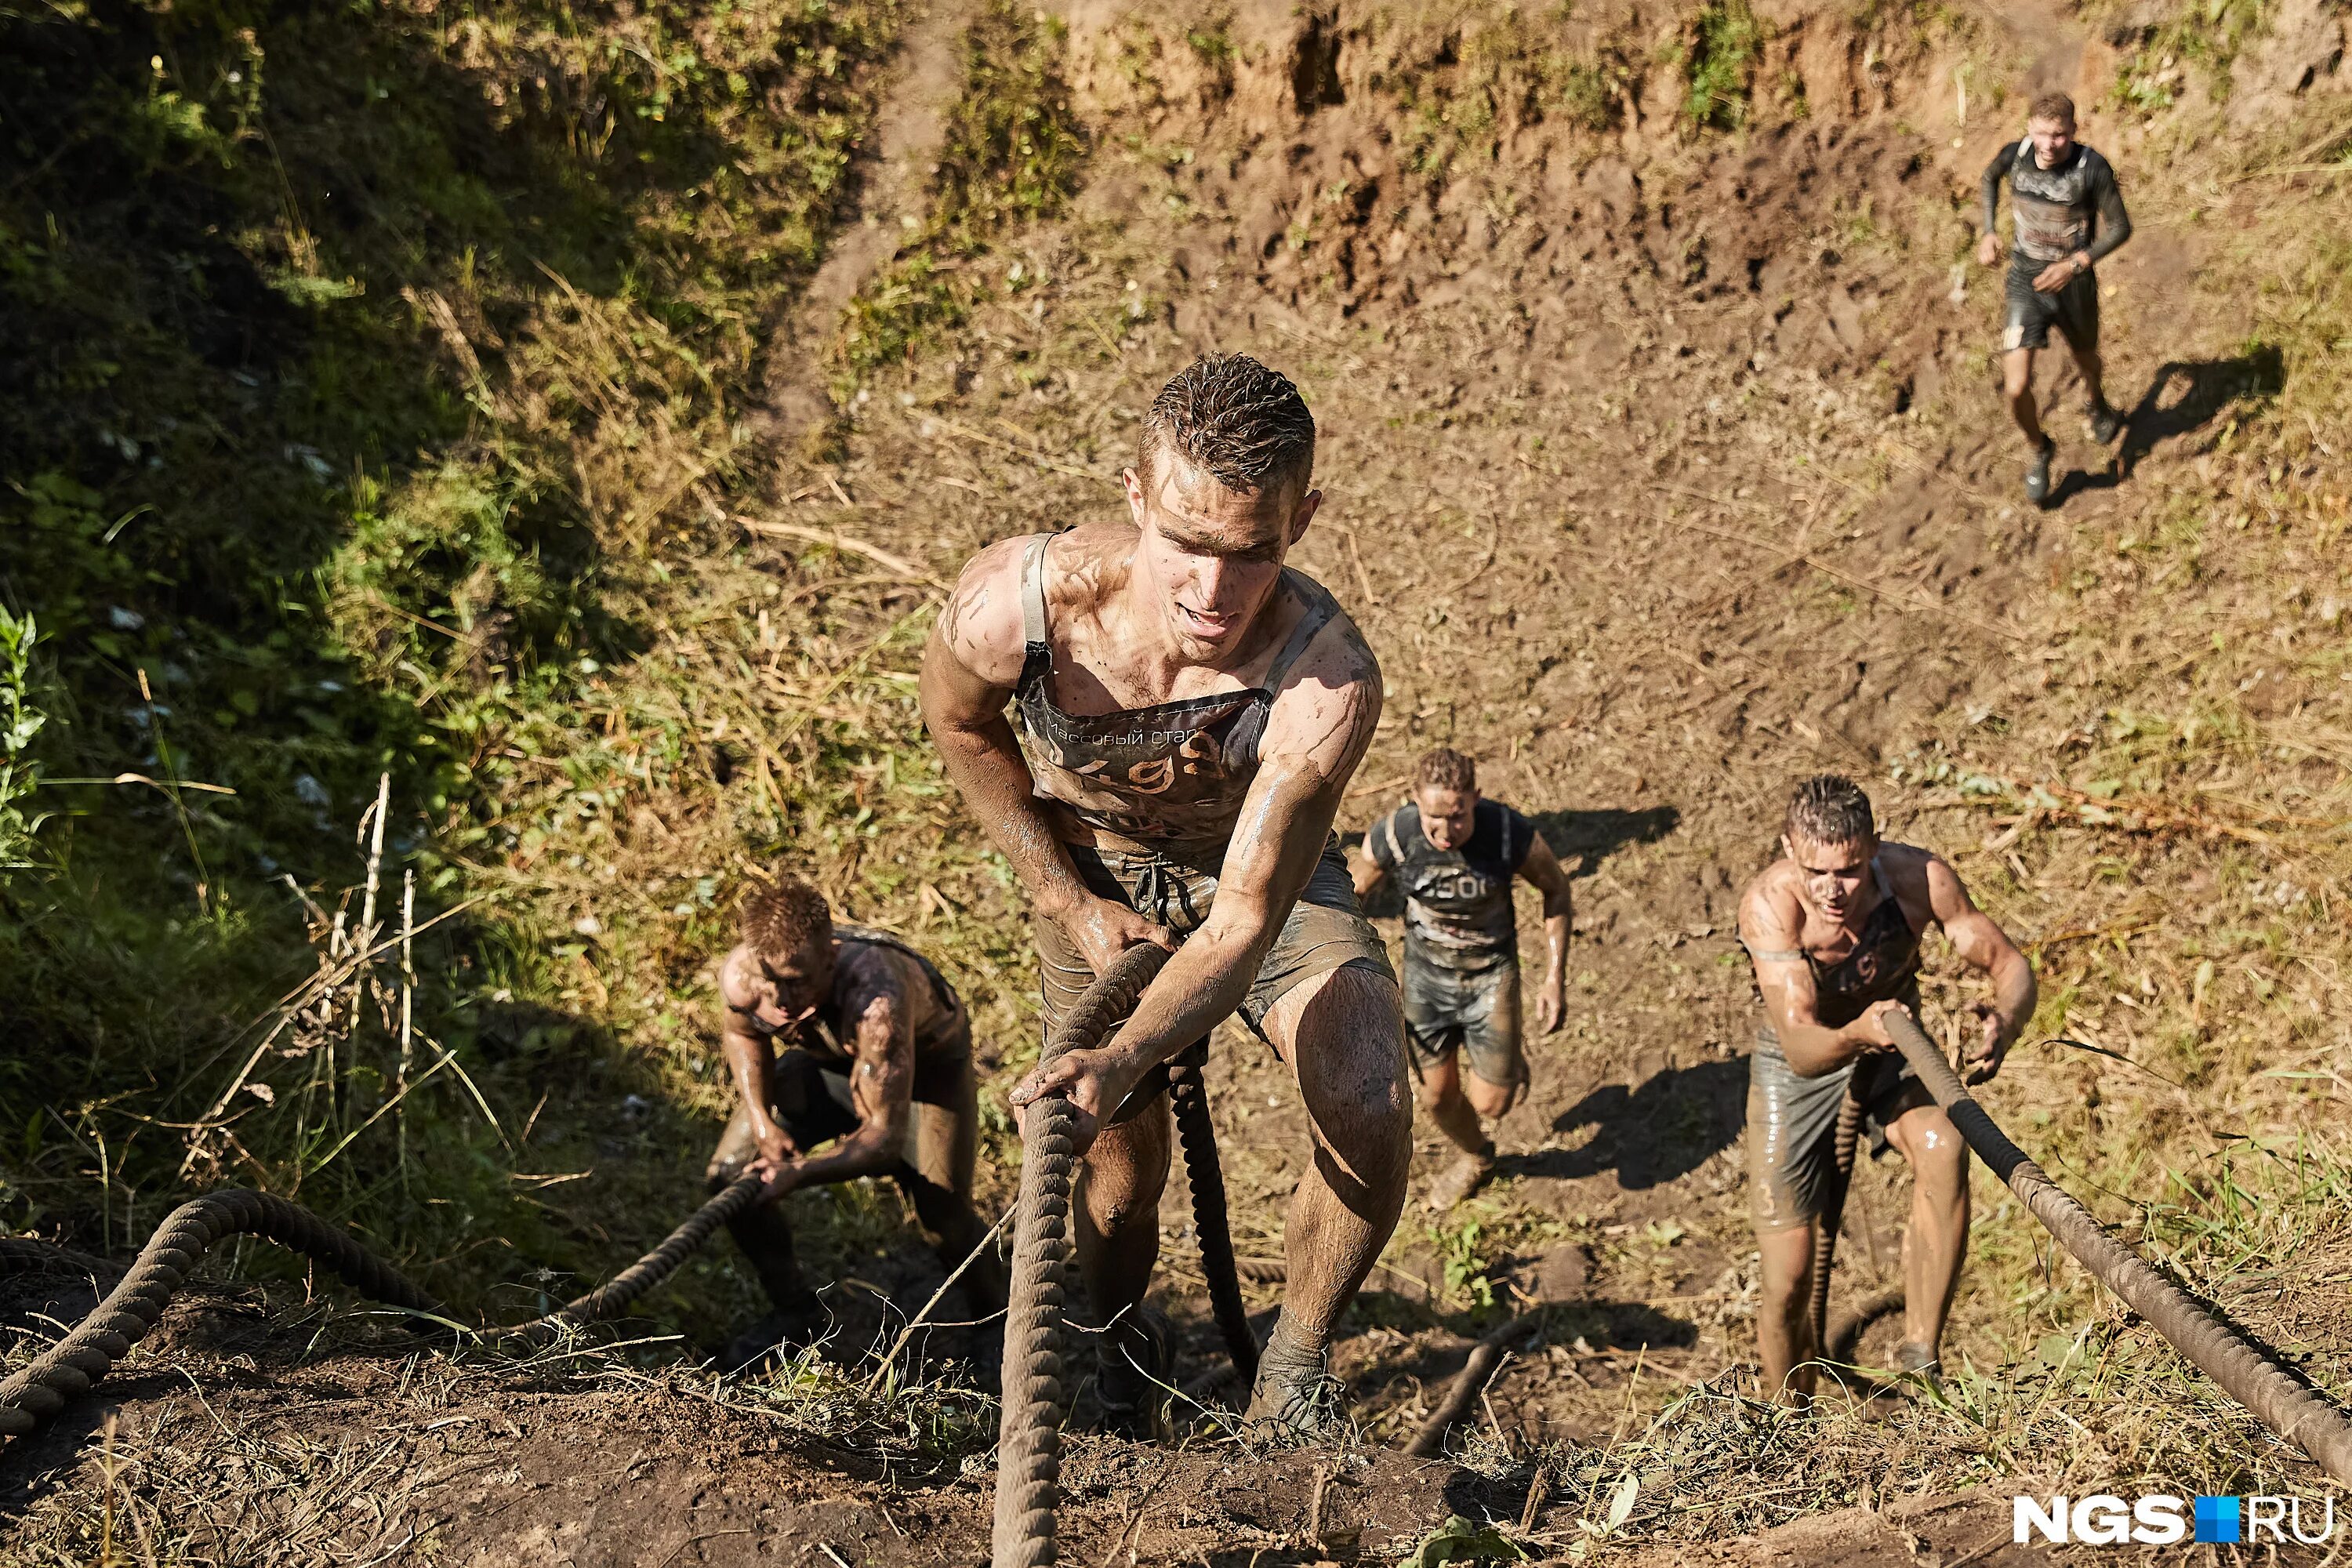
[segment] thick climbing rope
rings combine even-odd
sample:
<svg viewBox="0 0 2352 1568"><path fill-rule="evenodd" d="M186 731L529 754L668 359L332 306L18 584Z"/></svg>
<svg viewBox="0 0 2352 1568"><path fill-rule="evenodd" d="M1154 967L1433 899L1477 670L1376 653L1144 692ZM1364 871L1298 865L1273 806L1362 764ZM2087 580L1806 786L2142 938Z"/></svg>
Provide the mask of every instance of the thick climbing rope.
<svg viewBox="0 0 2352 1568"><path fill-rule="evenodd" d="M1968 1091L1938 1049L1906 1014L1890 1013L1887 1031L1911 1068L1972 1149L2071 1254L2180 1352L2280 1437L2303 1448L2336 1481L2352 1486L2352 1422L2317 1393L2113 1235L2010 1140Z"/></svg>
<svg viewBox="0 0 2352 1568"><path fill-rule="evenodd" d="M331 1268L359 1293L429 1320L448 1322L446 1309L341 1229L286 1198L243 1189L225 1189L190 1200L174 1208L147 1241L122 1279L69 1334L0 1384L0 1438L28 1434L106 1375L157 1323L173 1294L210 1247L231 1235L252 1235L269 1239ZM606 1284L530 1322L493 1332L530 1344L543 1343L566 1329L615 1316L675 1270L718 1226L758 1200L762 1183L747 1176L715 1195L656 1248ZM14 1272L37 1267L42 1244L9 1237L0 1251L0 1270Z"/></svg>
<svg viewBox="0 0 2352 1568"><path fill-rule="evenodd" d="M1226 1196L1203 1078L1206 1041L1199 1042L1170 1067L1169 1093L1192 1195L1201 1262L1215 1320L1236 1372L1244 1384L1255 1379L1260 1351L1240 1289L1240 1277L1231 1244Z"/></svg>
<svg viewBox="0 0 2352 1568"><path fill-rule="evenodd" d="M1076 1111L1067 1100L1055 1095L1034 1102L1027 1111L1007 1317L992 1558L993 1568L1046 1568L1056 1562L1060 1428L1069 1407L1064 1309L1070 1258L1070 1196L1076 1166ZM1171 1065L1167 1080L1194 1202L1195 1230L1216 1317L1237 1366L1254 1375L1258 1348L1241 1300L1222 1181L1201 1073L1206 1052L1197 1044ZM1128 1016L1170 955L1155 946L1133 946L1084 994L1046 1044L1041 1062L1100 1044Z"/></svg>

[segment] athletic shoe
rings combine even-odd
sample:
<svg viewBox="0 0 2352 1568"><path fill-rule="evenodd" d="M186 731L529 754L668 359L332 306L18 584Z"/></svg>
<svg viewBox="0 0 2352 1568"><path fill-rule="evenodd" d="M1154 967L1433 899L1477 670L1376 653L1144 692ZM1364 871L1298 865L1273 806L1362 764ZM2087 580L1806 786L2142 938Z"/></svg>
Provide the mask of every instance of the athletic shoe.
<svg viewBox="0 0 2352 1568"><path fill-rule="evenodd" d="M2046 500L2052 490L2051 467L2054 457L2055 442L2046 435L2025 480L2025 490L2029 500L2038 504Z"/></svg>
<svg viewBox="0 0 2352 1568"><path fill-rule="evenodd" d="M1479 1152L1464 1153L1433 1183L1425 1200L1429 1212L1441 1215L1446 1213L1474 1194L1493 1176L1496 1166L1496 1150L1490 1139Z"/></svg>
<svg viewBox="0 0 2352 1568"><path fill-rule="evenodd" d="M2101 446L2111 445L2122 431L2125 422L2123 415L2103 400L2089 411L2090 431L2095 443Z"/></svg>
<svg viewBox="0 0 2352 1568"><path fill-rule="evenodd" d="M1171 1333L1164 1316L1150 1308L1139 1306L1129 1310L1118 1329L1105 1331L1098 1341L1096 1395L1102 1413L1101 1430L1139 1441L1150 1440L1164 1424L1165 1390L1172 1363Z"/></svg>
<svg viewBox="0 0 2352 1568"><path fill-rule="evenodd" d="M1244 1421L1252 1435L1296 1445L1335 1441L1345 1434L1346 1425L1341 1407L1344 1389L1328 1369L1328 1350L1303 1351L1290 1345L1280 1319L1261 1353L1259 1367Z"/></svg>
<svg viewBox="0 0 2352 1568"><path fill-rule="evenodd" d="M1925 1345L1906 1342L1897 1346L1895 1360L1898 1369L1906 1375L1916 1379L1932 1388L1940 1386L1940 1362L1935 1351Z"/></svg>

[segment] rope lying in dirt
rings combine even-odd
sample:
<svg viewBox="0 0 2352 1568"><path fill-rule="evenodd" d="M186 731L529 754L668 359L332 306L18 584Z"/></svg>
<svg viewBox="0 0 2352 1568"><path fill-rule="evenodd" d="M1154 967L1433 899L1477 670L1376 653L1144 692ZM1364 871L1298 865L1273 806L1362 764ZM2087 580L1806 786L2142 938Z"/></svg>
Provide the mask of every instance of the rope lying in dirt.
<svg viewBox="0 0 2352 1568"><path fill-rule="evenodd" d="M1889 1013L1888 1031L1910 1066L1971 1147L2068 1251L2179 1350L2279 1436L2304 1448L2336 1481L2352 1486L2352 1426L2338 1410L2195 1298L2106 1231L2086 1209L2057 1185L2006 1136L1967 1090L1938 1049L1906 1014Z"/></svg>
<svg viewBox="0 0 2352 1568"><path fill-rule="evenodd" d="M1811 1320L1816 1355L1825 1356L1830 1344L1829 1309L1832 1272L1845 1205L1849 1194L1864 1108L1856 1094L1853 1076L1850 1076L1842 1100L1832 1138L1832 1172L1813 1239Z"/></svg>
<svg viewBox="0 0 2352 1568"><path fill-rule="evenodd" d="M992 1568L1045 1568L1057 1561L1059 1434L1068 1405L1063 1311L1070 1254L1069 1197L1076 1166L1075 1108L1056 1095L1030 1106L1014 1223L1013 1275L1009 1292L992 1555ZM1240 1293L1222 1177L1202 1076L1206 1043L1202 1041L1171 1063L1167 1084L1193 1198L1196 1236L1216 1318L1236 1366L1254 1376L1258 1350ZM1139 944L1089 986L1046 1045L1040 1062L1099 1045L1123 1022L1170 955L1162 949Z"/></svg>
<svg viewBox="0 0 2352 1568"><path fill-rule="evenodd" d="M287 1199L243 1189L225 1189L182 1203L158 1226L122 1279L68 1336L0 1384L0 1437L27 1434L106 1375L155 1326L173 1296L206 1251L225 1237L246 1233L272 1240L332 1269L354 1289L373 1300L446 1323L449 1316L441 1305L341 1228ZM747 1176L713 1197L656 1247L612 1280L539 1319L500 1332L530 1345L546 1342L564 1329L614 1317L669 1275L719 1226L757 1200L762 1184ZM12 1273L32 1267L31 1249L46 1245L11 1237L0 1251L0 1264Z"/></svg>

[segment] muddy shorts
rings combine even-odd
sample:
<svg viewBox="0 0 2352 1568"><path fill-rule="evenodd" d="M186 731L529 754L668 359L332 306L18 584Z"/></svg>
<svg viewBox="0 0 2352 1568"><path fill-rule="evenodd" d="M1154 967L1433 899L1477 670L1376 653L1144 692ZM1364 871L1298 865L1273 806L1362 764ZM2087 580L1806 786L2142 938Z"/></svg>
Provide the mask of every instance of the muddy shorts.
<svg viewBox="0 0 2352 1568"><path fill-rule="evenodd" d="M1280 998L1307 981L1342 968L1360 968L1395 979L1384 943L1360 911L1336 836L1328 840L1309 880L1262 961L1239 1013L1250 1028L1265 1039L1264 1018ZM1181 935L1198 928L1209 914L1218 886L1216 871L1150 853L1072 845L1069 852L1090 892L1128 905ZM1057 922L1041 918L1033 923L1040 959L1044 1026L1049 1036L1096 976Z"/></svg>
<svg viewBox="0 0 2352 1568"><path fill-rule="evenodd" d="M969 1192L977 1142L976 1081L971 1065L970 1034L965 1027L946 1047L918 1058L899 1177L902 1185L925 1180L960 1194ZM856 1131L862 1122L854 1107L848 1079L851 1062L793 1047L777 1052L770 1076L771 1115L803 1152ZM730 1184L758 1154L748 1110L740 1101L706 1167L706 1182L714 1193Z"/></svg>
<svg viewBox="0 0 2352 1568"><path fill-rule="evenodd" d="M1759 1027L1751 1064L1747 1114L1754 1219L1760 1230L1780 1230L1808 1223L1820 1215L1834 1177L1833 1139L1839 1110L1850 1079L1858 1079L1864 1111L1863 1131L1875 1158L1887 1149L1886 1129L1906 1111L1932 1100L1902 1058L1891 1052L1867 1054L1847 1067L1812 1079L1800 1078L1787 1061L1775 1031L1769 1025Z"/></svg>
<svg viewBox="0 0 2352 1568"><path fill-rule="evenodd" d="M2054 326L2070 345L2084 352L2096 350L2099 335L2099 300L2095 269L2085 271L2054 292L2037 291L2032 280L2048 263L2029 260L2019 254L2007 273L2005 328L2002 343L2003 351L2047 348L2051 328Z"/></svg>
<svg viewBox="0 0 2352 1568"><path fill-rule="evenodd" d="M1519 966L1515 958L1503 960L1479 971L1463 971L1427 961L1409 941L1403 971L1402 1002L1409 1056L1417 1076L1459 1049L1465 1056L1471 1071L1487 1083L1502 1087L1516 1086L1528 1077L1522 1049L1522 1007Z"/></svg>

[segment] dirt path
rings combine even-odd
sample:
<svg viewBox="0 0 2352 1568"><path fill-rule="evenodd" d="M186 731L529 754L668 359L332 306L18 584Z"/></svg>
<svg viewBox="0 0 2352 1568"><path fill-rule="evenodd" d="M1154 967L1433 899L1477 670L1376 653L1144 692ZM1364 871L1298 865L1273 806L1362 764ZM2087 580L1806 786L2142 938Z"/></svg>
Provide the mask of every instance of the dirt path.
<svg viewBox="0 0 2352 1568"><path fill-rule="evenodd" d="M836 228L822 264L771 343L765 408L756 426L779 451L791 454L813 432L834 418L824 355L843 311L866 282L889 262L922 218L951 108L962 84L961 39L973 10L972 0L929 0L904 32L896 72L880 113L878 142L860 162L857 216Z"/></svg>

